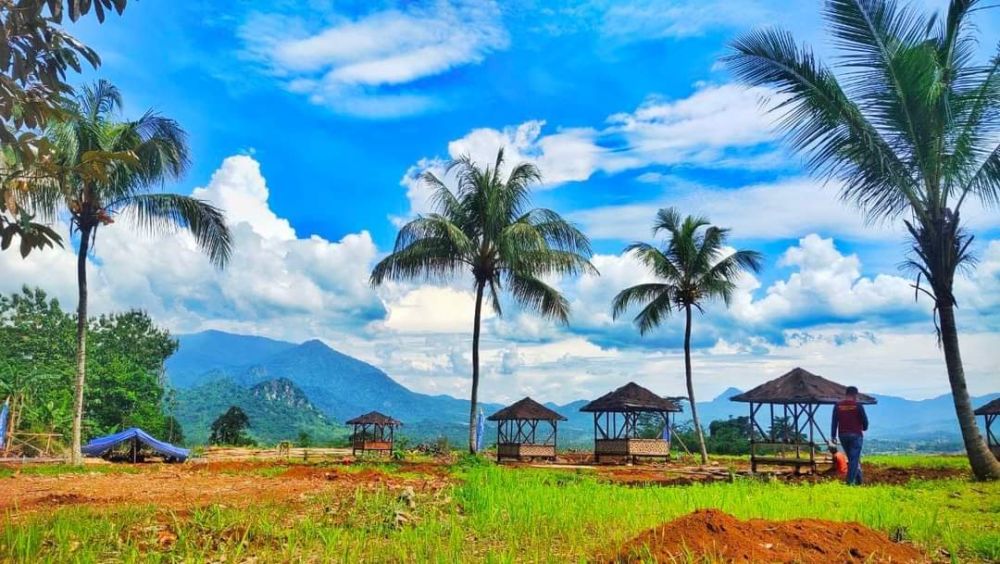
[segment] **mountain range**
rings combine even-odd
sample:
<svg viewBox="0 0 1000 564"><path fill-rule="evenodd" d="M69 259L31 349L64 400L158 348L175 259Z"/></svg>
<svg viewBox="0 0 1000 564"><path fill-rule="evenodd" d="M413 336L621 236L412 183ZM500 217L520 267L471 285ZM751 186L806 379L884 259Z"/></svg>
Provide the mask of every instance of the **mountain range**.
<svg viewBox="0 0 1000 564"><path fill-rule="evenodd" d="M375 409L405 422L402 434L415 441L443 436L461 445L467 435L469 401L445 395L427 395L407 389L377 367L340 352L315 339L300 344L217 331L209 331L179 336L180 348L166 363L168 378L176 392L175 413L191 443L205 441L211 421L232 405L240 405L251 419L251 431L259 441L295 440L301 430L309 433L313 441L327 441L348 434L340 422ZM919 401L891 396L876 396L879 403L868 410L871 423L870 439L886 448L910 450L929 445L945 450L960 448L960 439L950 394ZM585 447L592 438L593 416L578 411L588 400L579 400L565 404L545 404L568 418L559 427L560 445ZM706 427L710 421L746 415L748 407L728 400L742 391L732 387L710 401L697 403L700 417ZM829 423L828 407L817 416L824 430ZM503 406L485 402L481 407L488 415ZM977 406L1000 395L993 394L973 399ZM682 424L688 417L680 413L676 420ZM487 439L496 431L493 426L487 430Z"/></svg>

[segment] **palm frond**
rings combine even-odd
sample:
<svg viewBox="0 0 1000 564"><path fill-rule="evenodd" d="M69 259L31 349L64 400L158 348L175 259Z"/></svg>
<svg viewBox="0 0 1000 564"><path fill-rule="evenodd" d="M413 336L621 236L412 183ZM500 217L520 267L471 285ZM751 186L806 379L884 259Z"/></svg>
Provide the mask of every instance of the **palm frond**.
<svg viewBox="0 0 1000 564"><path fill-rule="evenodd" d="M665 292L650 302L634 317L633 322L639 329L640 335L644 335L653 329L659 326L663 319L672 313L676 296L671 292Z"/></svg>
<svg viewBox="0 0 1000 564"><path fill-rule="evenodd" d="M511 276L508 283L511 294L515 301L526 309L538 312L544 317L554 319L563 324L568 324L570 307L568 301L555 289L536 278L528 276L520 276L515 274Z"/></svg>
<svg viewBox="0 0 1000 564"><path fill-rule="evenodd" d="M612 318L616 319L630 309L636 306L646 306L664 296L668 296L666 303L667 310L672 307L672 298L677 288L671 284L659 283L644 283L627 288L618 293L612 300Z"/></svg>
<svg viewBox="0 0 1000 564"><path fill-rule="evenodd" d="M679 266L672 261L669 257L660 250L649 244L641 242L637 242L629 245L625 248L624 253L632 255L648 268L658 277L673 283L680 283L685 277Z"/></svg>
<svg viewBox="0 0 1000 564"><path fill-rule="evenodd" d="M842 185L841 197L858 205L870 220L895 216L909 208L919 215L925 213L921 186L910 169L880 132L845 94L832 72L817 61L811 50L797 47L790 33L778 30L759 30L745 34L732 43L734 53L724 58L731 71L748 85L773 88L779 96L778 101L770 106L770 111L778 113L778 124L792 150L808 155L807 166L820 177L839 180Z"/></svg>
<svg viewBox="0 0 1000 564"><path fill-rule="evenodd" d="M372 287L380 285L387 281L403 281L415 279L433 280L456 274L468 265L454 252L454 248L448 241L434 238L425 238L413 242L405 248L395 251L378 262L372 271L369 281Z"/></svg>
<svg viewBox="0 0 1000 564"><path fill-rule="evenodd" d="M188 196L160 193L145 194L135 194L111 203L107 206L108 212L117 212L129 219L139 228L149 233L154 234L184 229L191 233L200 247L217 267L221 268L225 266L230 258L233 244L231 232L226 224L224 212L207 202Z"/></svg>

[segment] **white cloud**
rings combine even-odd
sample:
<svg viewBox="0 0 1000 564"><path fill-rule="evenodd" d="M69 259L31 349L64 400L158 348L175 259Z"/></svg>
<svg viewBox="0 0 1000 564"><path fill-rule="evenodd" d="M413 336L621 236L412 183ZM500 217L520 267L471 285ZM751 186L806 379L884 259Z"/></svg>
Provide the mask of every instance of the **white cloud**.
<svg viewBox="0 0 1000 564"><path fill-rule="evenodd" d="M438 286L421 286L409 290L394 299L385 300L385 305L388 312L384 322L379 322L381 326L392 331L418 333L471 333L474 315L475 296L473 292ZM484 303L483 312L483 320L491 319L494 315L488 303Z"/></svg>
<svg viewBox="0 0 1000 564"><path fill-rule="evenodd" d="M225 208L234 239L234 253L225 271L214 270L188 233L166 234L148 237L136 234L126 219L100 230L89 268L92 312L99 313L136 307L149 311L157 321L176 331L193 331L211 327L291 338L321 337L340 327L361 327L368 319L383 314L382 306L367 284L368 273L378 251L368 232L349 234L334 243L317 236L298 238L288 221L275 215L267 203L269 192L257 162L249 156L227 157L206 187L196 189L193 195ZM9 253L0 253L4 271L17 272L17 277L3 277L0 290L11 291L24 284L41 286L58 297L66 307L75 304L75 259L72 248L36 252L23 261Z"/></svg>
<svg viewBox="0 0 1000 564"><path fill-rule="evenodd" d="M543 177L540 189L549 189L565 183L586 181L599 172L611 174L652 166L699 166L716 168L773 166L777 163L783 165L773 149L760 154L755 148L776 139L771 119L758 110L759 98L768 92L762 89L746 89L733 85L701 85L688 98L677 100L650 97L633 112L612 114L603 128L581 127L561 128L552 133L543 133L546 121L533 120L500 129L486 127L474 129L448 144L448 158L468 156L475 162L485 165L494 162L498 148L504 147L507 164L530 162L539 167ZM420 174L426 169L441 175L445 159L425 157L409 169L401 180L411 205L411 215L429 211L428 191L419 185Z"/></svg>
<svg viewBox="0 0 1000 564"><path fill-rule="evenodd" d="M291 91L303 94L313 103L327 106L339 112L366 117L391 117L419 113L436 104L434 96L399 89L422 79L443 74L459 67L482 62L489 53L506 48L509 39L500 21L499 9L491 2L440 1L425 7L412 4L404 8L379 11L353 19L339 16L330 24L320 28L303 19L276 15L257 15L244 25L240 33L250 57L264 63Z"/></svg>
<svg viewBox="0 0 1000 564"><path fill-rule="evenodd" d="M654 97L649 98L633 112L615 114L609 117L610 127L603 132L605 136L617 135L623 138L632 157L644 165L656 164L665 165L677 164L711 166L726 154L725 150L740 147L751 147L777 139L773 117L760 109L761 98L775 98L772 92L762 88L747 88L733 84L702 85L689 97L677 100Z"/></svg>
<svg viewBox="0 0 1000 564"><path fill-rule="evenodd" d="M779 265L798 269L785 280L778 280L767 289L765 297L755 301L747 299L746 294L735 301L730 311L738 321L778 325L790 321L831 316L837 318L873 318L877 316L905 312L918 312L925 308L915 303L909 280L898 276L879 274L873 278L861 276L861 263L857 255L843 255L836 249L833 240L811 234L799 240L798 246L791 247L782 255Z"/></svg>

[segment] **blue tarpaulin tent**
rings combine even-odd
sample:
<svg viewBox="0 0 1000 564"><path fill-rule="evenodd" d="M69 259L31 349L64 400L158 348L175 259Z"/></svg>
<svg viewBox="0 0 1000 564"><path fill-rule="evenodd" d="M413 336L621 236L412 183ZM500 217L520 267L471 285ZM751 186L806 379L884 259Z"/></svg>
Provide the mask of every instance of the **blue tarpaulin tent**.
<svg viewBox="0 0 1000 564"><path fill-rule="evenodd" d="M93 439L82 448L82 452L87 456L102 456L118 445L130 441L134 441L142 444L165 458L183 461L188 457L190 451L158 440L139 428L131 428L112 435Z"/></svg>

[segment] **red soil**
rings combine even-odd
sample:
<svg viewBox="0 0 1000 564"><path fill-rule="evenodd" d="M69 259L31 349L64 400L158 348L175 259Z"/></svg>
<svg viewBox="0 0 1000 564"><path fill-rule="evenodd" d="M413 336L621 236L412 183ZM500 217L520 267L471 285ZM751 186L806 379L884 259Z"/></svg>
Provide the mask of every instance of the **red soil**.
<svg viewBox="0 0 1000 564"><path fill-rule="evenodd" d="M856 523L844 523L810 519L791 521L772 521L757 519L742 521L717 510L700 510L646 531L627 543L611 561L617 563L646 562L679 562L708 560L730 562L786 562L823 564L835 562L855 563L866 562L928 562L928 558L912 546L893 542L886 536Z"/></svg>
<svg viewBox="0 0 1000 564"><path fill-rule="evenodd" d="M48 509L55 506L74 505L100 506L152 504L162 508L182 510L215 504L245 506L270 501L285 503L303 503L318 495L329 494L337 496L358 490L397 489L411 488L418 492L439 490L449 484L449 479L438 473L425 473L406 467L407 476L389 474L373 469L350 470L341 466L279 465L246 461L227 461L202 464L166 465L159 464L137 465L138 473L106 473L66 474L53 476L21 475L0 479L0 521L5 513L16 514ZM278 470L272 474L264 471L272 468Z"/></svg>

